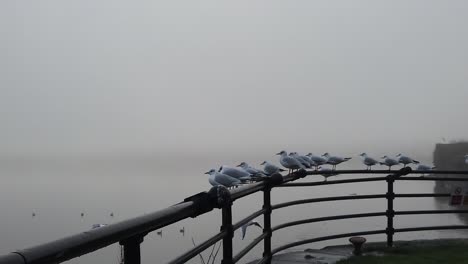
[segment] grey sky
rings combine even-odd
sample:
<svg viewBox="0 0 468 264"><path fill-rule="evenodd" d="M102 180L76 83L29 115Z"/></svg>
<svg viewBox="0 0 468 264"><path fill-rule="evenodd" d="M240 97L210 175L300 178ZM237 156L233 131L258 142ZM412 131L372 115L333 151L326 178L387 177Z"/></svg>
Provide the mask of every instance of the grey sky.
<svg viewBox="0 0 468 264"><path fill-rule="evenodd" d="M178 151L183 148L223 151L236 150L281 149L290 147L348 149L359 147L374 150L397 146L430 145L444 137L448 139L466 138L468 127L466 119L468 111L468 1L234 1L230 2L210 1L24 1L6 0L0 4L0 154L100 152Z"/></svg>

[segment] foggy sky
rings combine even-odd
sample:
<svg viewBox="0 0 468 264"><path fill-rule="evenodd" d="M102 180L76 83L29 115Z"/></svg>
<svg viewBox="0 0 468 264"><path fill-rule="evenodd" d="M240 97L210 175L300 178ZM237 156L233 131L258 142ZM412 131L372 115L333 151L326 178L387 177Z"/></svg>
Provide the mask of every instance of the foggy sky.
<svg viewBox="0 0 468 264"><path fill-rule="evenodd" d="M377 151L404 149L422 145L432 145L443 137L448 140L467 138L468 88L468 2L464 1L231 1L86 1L6 1L0 3L0 154L71 153L168 152L279 150L291 148L316 149Z"/></svg>

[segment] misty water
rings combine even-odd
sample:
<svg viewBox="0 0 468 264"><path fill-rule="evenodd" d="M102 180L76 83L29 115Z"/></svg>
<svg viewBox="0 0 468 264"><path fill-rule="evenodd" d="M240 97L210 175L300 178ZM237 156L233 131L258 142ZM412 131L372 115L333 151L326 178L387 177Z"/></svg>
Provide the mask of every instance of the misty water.
<svg viewBox="0 0 468 264"><path fill-rule="evenodd" d="M186 197L211 188L204 173L214 164L234 165L239 161L238 156L229 157L214 154L190 157L162 157L145 156L102 158L84 158L80 157L29 159L6 159L1 162L0 170L2 182L0 186L0 254L32 246L91 229L93 224L109 224L154 211L182 201ZM221 215L218 209L194 219L189 219L164 228L161 237L154 232L145 237L142 247L142 263L163 263L174 258L192 247L192 238L198 243L219 231ZM288 242L327 235L385 228L386 222L384 217L332 221L298 226L281 230L273 234L273 248ZM378 211L385 211L386 203L385 199L371 200L328 202L290 207L273 211L273 226L289 221L321 216ZM329 186L290 188L277 188L272 191L273 204L289 200L338 195L386 193L385 182L371 182ZM396 216L395 228L436 225L462 224L462 220L456 215L425 215L421 216ZM447 199L420 198L416 199L395 199L395 210L432 209L449 208ZM101 250L69 261L69 263L117 263L120 254L118 245L113 245ZM261 208L262 194L255 194L235 202L233 209L234 222ZM456 237L468 237L468 233L463 231L428 231L396 234L394 240ZM434 182L396 182L395 193L433 192ZM253 227L248 230L245 240L241 240L240 231L236 231L234 239L235 253L261 233L260 229ZM301 246L291 249L320 248L329 245L348 243L345 238ZM241 263L258 258L263 250L261 242L255 249L242 259ZM252 155L244 160L252 164L258 164L264 159L263 155ZM363 168L358 159L338 168ZM366 236L370 241L384 241L385 235ZM322 181L324 177L314 176L301 180ZM194 258L190 263L200 263L199 258ZM342 179L356 176L333 176ZM185 235L180 232L180 228L185 228ZM272 156L268 159L276 161L277 157Z"/></svg>

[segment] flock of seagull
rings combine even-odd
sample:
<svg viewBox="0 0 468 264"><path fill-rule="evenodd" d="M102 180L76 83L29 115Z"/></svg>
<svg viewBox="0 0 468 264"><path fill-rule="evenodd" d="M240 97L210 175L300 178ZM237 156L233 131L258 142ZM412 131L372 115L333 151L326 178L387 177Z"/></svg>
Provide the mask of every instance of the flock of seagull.
<svg viewBox="0 0 468 264"><path fill-rule="evenodd" d="M323 174L326 182L328 176L338 175L329 172L336 170L337 165L349 161L352 157L345 157L335 156L325 153L322 155L314 155L311 153L304 155L300 155L296 152L292 152L288 153L283 150L275 155L280 155L279 162L284 169L274 164L267 161L262 162L263 169L258 169L251 166L244 161L235 167L231 167L223 165L218 170L212 169L204 174L209 174L208 182L213 186L217 186L234 187L247 182L257 181L276 173L280 173L286 171L290 173L300 169L314 169L318 171L326 171L329 173ZM436 167L420 164L420 162L400 153L394 158L388 156L384 156L379 159L371 157L365 153L361 153L360 156L364 165L366 166L367 170L371 170L373 166L378 165L387 166L389 171L394 166L401 164L405 167L411 164L418 164L416 170L421 171L431 171ZM465 163L468 164L468 155L465 155ZM324 167L324 165L331 165L331 168Z"/></svg>

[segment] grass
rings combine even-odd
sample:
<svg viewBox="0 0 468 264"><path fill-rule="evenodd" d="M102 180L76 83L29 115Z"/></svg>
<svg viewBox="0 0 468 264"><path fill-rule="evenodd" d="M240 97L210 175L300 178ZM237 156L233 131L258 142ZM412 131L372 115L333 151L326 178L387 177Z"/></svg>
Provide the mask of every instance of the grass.
<svg viewBox="0 0 468 264"><path fill-rule="evenodd" d="M448 264L457 264L468 263L468 243L464 242L447 242L437 245L421 245L407 244L397 245L396 247L388 249L384 248L370 248L366 249L365 254L376 252L384 253L380 256L372 255L359 256L359 257L354 256L348 259L340 261L336 264L372 264L376 263L383 264L441 264L439 263Z"/></svg>

